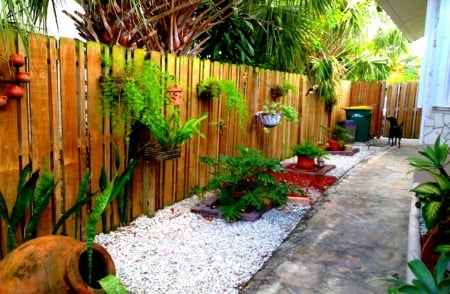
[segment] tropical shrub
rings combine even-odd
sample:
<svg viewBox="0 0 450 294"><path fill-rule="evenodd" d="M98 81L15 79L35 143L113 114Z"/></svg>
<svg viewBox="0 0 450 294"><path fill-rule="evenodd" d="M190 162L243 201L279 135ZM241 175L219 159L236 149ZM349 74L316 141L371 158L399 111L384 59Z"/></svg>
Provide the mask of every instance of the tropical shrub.
<svg viewBox="0 0 450 294"><path fill-rule="evenodd" d="M420 209L422 217L428 231L424 238L421 250L425 250L429 243L433 245L431 249L437 252L445 252L450 253L450 179L448 174L445 169L450 162L448 156L450 151L447 144L441 144L439 136L433 146L426 146L424 150L417 152L423 157L411 157L407 159L414 168L409 172L424 172L431 176L434 181L430 181L422 183L410 190L415 193L417 198L416 207Z"/></svg>
<svg viewBox="0 0 450 294"><path fill-rule="evenodd" d="M240 155L234 156L230 156L222 154L216 159L209 157L201 157L201 162L215 168L211 178L205 188L207 190L215 190L220 212L225 219L230 222L239 220L241 216L242 212L254 210L260 211L269 206L279 207L286 204L287 196L292 193L302 193L301 189L283 181L277 181L271 172L285 172L281 164L277 159L264 157L261 150L255 149L249 149L241 146L237 148Z"/></svg>
<svg viewBox="0 0 450 294"><path fill-rule="evenodd" d="M415 277L410 284L403 280L392 278L384 279L387 281L396 284L388 289L389 294L405 293L416 294L414 293L427 294L446 294L450 293L450 277L445 273L450 260L450 255L442 253L432 273L421 260L417 259L408 262L408 266L415 276Z"/></svg>

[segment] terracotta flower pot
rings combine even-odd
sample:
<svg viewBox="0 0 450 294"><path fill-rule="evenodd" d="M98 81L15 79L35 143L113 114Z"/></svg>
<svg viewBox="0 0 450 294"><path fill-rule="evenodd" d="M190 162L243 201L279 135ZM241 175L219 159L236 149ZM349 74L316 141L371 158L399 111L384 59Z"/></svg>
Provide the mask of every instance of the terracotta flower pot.
<svg viewBox="0 0 450 294"><path fill-rule="evenodd" d="M168 87L167 91L169 94L170 99L171 103L175 106L180 106L182 103L182 89L176 84L169 87Z"/></svg>
<svg viewBox="0 0 450 294"><path fill-rule="evenodd" d="M341 146L340 148L338 141L333 139L329 139L328 141L329 145L331 151L339 151L341 150Z"/></svg>
<svg viewBox="0 0 450 294"><path fill-rule="evenodd" d="M0 107L4 106L8 103L7 102L8 97L5 95L0 95Z"/></svg>
<svg viewBox="0 0 450 294"><path fill-rule="evenodd" d="M315 165L315 163L314 158L312 158L304 156L297 156L297 167L301 169L308 170L314 169Z"/></svg>
<svg viewBox="0 0 450 294"><path fill-rule="evenodd" d="M30 73L26 72L23 72L19 71L15 74L15 78L17 82L25 83L29 83L31 81L31 77Z"/></svg>
<svg viewBox="0 0 450 294"><path fill-rule="evenodd" d="M36 238L24 243L20 246L5 256L0 262L0 293L31 293L41 294L54 293L62 294L69 293L82 293L87 294L100 293L104 293L99 285L92 287L87 284L88 275L87 268L87 256L86 243L74 239L69 237L56 235L50 235L42 237ZM96 281L108 275L115 275L115 266L111 257L105 249L98 244L94 244L93 251L93 272L92 281Z"/></svg>
<svg viewBox="0 0 450 294"><path fill-rule="evenodd" d="M20 67L24 65L25 63L25 57L23 55L19 54L11 54L10 57L9 64L12 66L16 67Z"/></svg>
<svg viewBox="0 0 450 294"><path fill-rule="evenodd" d="M24 93L24 89L20 86L16 85L11 85L7 90L7 96L12 99L15 99L23 97Z"/></svg>

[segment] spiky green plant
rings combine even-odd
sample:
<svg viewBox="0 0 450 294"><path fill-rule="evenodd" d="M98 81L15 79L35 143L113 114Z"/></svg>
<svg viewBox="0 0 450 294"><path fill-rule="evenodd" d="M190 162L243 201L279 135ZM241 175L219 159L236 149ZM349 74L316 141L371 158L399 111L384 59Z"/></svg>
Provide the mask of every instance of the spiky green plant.
<svg viewBox="0 0 450 294"><path fill-rule="evenodd" d="M25 166L19 177L17 189L17 196L10 216L8 213L8 209L3 195L0 191L0 216L4 219L8 226L7 233L7 253L19 245L15 235L18 225L24 216L31 203L39 176L39 170L32 172L32 166L31 162Z"/></svg>
<svg viewBox="0 0 450 294"><path fill-rule="evenodd" d="M64 212L57 222L53 228L52 234L57 234L60 228L71 215L75 214L76 218L75 219L75 233L77 238L78 220L81 208L88 203L91 199L96 193L88 193L89 188L89 184L90 170L87 170L83 176L80 182L78 189L77 195L77 199L75 203L71 208Z"/></svg>
<svg viewBox="0 0 450 294"><path fill-rule="evenodd" d="M59 181L55 181L54 173L49 171L47 165L38 182L34 193L33 200L33 207L32 207L30 219L26 227L25 234L25 241L29 240L37 236L37 230L42 213L47 206L54 191Z"/></svg>
<svg viewBox="0 0 450 294"><path fill-rule="evenodd" d="M101 193L95 201L94 207L88 219L86 230L87 253L88 267L88 283L92 284L93 258L93 245L96 232L96 227L98 222L108 205L121 193L122 193L125 186L131 179L133 171L139 162L139 153L136 157L131 159L127 167L122 174L117 173L111 180L110 182L105 184L105 177L106 173L103 168L99 182L101 189ZM118 156L116 156L116 166L119 166Z"/></svg>

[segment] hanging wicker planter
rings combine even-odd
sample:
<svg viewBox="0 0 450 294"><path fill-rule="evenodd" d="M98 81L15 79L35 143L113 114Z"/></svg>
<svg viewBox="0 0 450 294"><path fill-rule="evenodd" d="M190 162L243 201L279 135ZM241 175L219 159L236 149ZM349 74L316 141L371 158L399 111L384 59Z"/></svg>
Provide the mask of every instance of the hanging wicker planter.
<svg viewBox="0 0 450 294"><path fill-rule="evenodd" d="M149 143L144 147L143 154L144 159L147 160L154 159L163 161L168 160L179 158L181 157L181 146L175 146L167 148L168 147L164 147L157 143Z"/></svg>

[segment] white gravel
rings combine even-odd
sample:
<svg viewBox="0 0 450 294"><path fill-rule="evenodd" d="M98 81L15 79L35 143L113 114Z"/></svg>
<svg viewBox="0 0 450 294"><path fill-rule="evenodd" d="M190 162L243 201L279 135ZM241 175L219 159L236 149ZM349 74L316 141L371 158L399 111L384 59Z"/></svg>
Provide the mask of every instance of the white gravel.
<svg viewBox="0 0 450 294"><path fill-rule="evenodd" d="M195 196L158 211L154 217L141 216L128 225L110 233L97 235L95 241L107 249L114 261L118 276L130 294L151 293L201 294L238 293L239 289L262 267L265 262L301 220L309 206L289 202L285 207L268 211L258 221L228 223L220 219L208 219L190 212L191 207L197 203L197 197ZM353 156L344 156L332 155L324 163L337 165L335 169L326 174L340 178L355 165L375 152L379 152L386 148L373 146L368 149L366 145L359 145L360 151ZM292 157L285 162L296 160Z"/></svg>

